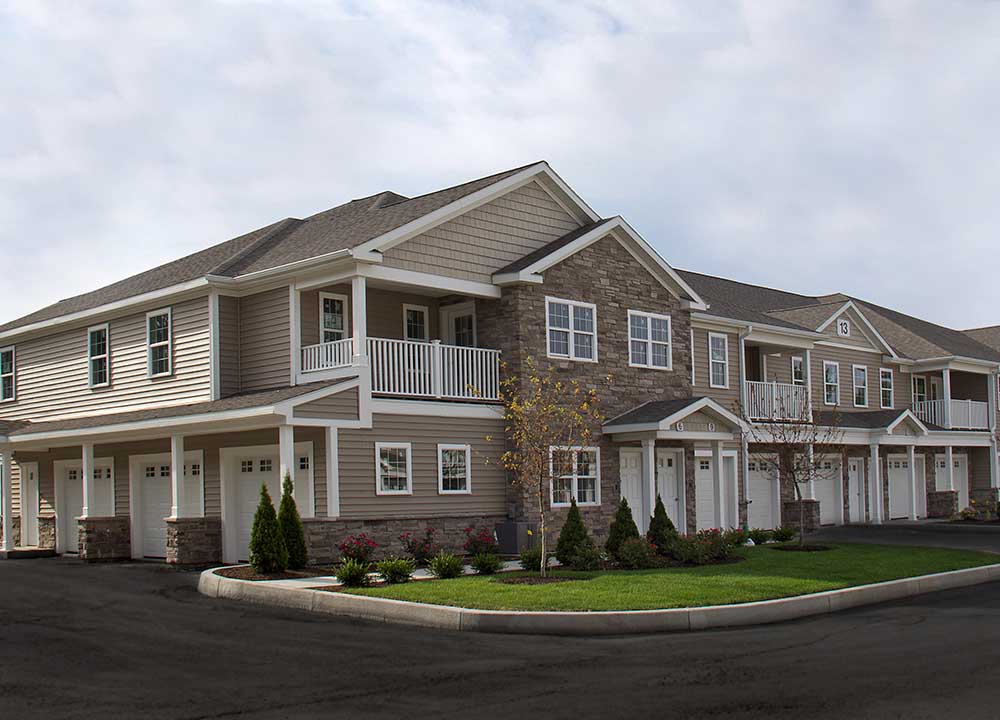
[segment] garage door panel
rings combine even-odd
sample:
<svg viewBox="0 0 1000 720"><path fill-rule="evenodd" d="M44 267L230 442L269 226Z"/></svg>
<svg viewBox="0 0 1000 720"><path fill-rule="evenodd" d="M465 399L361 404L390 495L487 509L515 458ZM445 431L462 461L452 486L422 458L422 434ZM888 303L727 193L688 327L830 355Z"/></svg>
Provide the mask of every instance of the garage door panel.
<svg viewBox="0 0 1000 720"><path fill-rule="evenodd" d="M751 528L759 528L770 529L775 527L774 509L775 479L767 464L750 461L748 465L748 484L750 504L748 508L748 522Z"/></svg>
<svg viewBox="0 0 1000 720"><path fill-rule="evenodd" d="M698 530L710 529L715 527L715 491L712 467L712 460L707 458L695 458L696 470L695 474L696 484L696 502L697 526Z"/></svg>
<svg viewBox="0 0 1000 720"><path fill-rule="evenodd" d="M237 481L237 544L241 562L249 560L249 548L253 522L260 497L260 487L266 484L275 508L280 501L280 482L277 456L258 454L239 458L236 463Z"/></svg>
<svg viewBox="0 0 1000 720"><path fill-rule="evenodd" d="M841 518L840 505L840 490L842 482L842 476L841 463L839 459L829 459L825 458L820 461L819 471L814 481L815 497L820 503L820 521L822 525L830 525L839 523Z"/></svg>
<svg viewBox="0 0 1000 720"><path fill-rule="evenodd" d="M900 519L909 518L911 513L912 489L909 462L907 458L890 456L887 460L889 491L889 519Z"/></svg>

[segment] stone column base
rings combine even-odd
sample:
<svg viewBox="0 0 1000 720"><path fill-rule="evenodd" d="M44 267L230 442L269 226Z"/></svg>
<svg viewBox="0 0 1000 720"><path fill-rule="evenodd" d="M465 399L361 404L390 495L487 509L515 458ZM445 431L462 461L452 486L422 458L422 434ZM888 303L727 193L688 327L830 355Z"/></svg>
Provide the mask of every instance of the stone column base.
<svg viewBox="0 0 1000 720"><path fill-rule="evenodd" d="M21 545L20 520L20 515L13 515L11 519L12 527L13 542L12 547L17 547ZM1 521L0 524L0 543L3 543L3 526Z"/></svg>
<svg viewBox="0 0 1000 720"><path fill-rule="evenodd" d="M167 535L166 562L170 564L185 565L207 565L222 562L221 518L177 518L167 520Z"/></svg>
<svg viewBox="0 0 1000 720"><path fill-rule="evenodd" d="M56 547L56 517L42 517L38 518L39 534L39 538L38 547L41 548L54 550Z"/></svg>
<svg viewBox="0 0 1000 720"><path fill-rule="evenodd" d="M998 489L994 488L986 488L972 490L971 498L976 505L972 506L976 509L978 518L983 519L996 517L998 509Z"/></svg>
<svg viewBox="0 0 1000 720"><path fill-rule="evenodd" d="M944 490L942 491L931 491L927 493L927 512L929 518L949 518L958 514L958 492L954 490Z"/></svg>
<svg viewBox="0 0 1000 720"><path fill-rule="evenodd" d="M805 532L812 532L816 530L820 527L820 505L819 501L812 499L806 499L801 501L805 507L804 518L805 516ZM782 501L782 525L794 528L798 531L799 525L799 501Z"/></svg>
<svg viewBox="0 0 1000 720"><path fill-rule="evenodd" d="M128 517L91 517L87 518L78 518L80 551L79 558L87 562L130 559L131 553L130 521Z"/></svg>

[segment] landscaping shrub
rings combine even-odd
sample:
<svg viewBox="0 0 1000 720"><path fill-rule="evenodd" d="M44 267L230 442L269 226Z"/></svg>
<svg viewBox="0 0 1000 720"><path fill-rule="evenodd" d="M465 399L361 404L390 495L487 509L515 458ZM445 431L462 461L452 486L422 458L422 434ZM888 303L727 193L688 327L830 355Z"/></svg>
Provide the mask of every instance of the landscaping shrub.
<svg viewBox="0 0 1000 720"><path fill-rule="evenodd" d="M726 533L721 532L717 529L710 529L697 532L696 540L703 546L705 558L709 562L715 562L725 560L731 557L734 553L735 547Z"/></svg>
<svg viewBox="0 0 1000 720"><path fill-rule="evenodd" d="M496 554L487 552L478 554L473 556L470 564L477 574L484 575L491 575L497 573L503 566L503 562Z"/></svg>
<svg viewBox="0 0 1000 720"><path fill-rule="evenodd" d="M447 553L442 551L430 560L429 567L430 572L436 577L440 579L447 579L459 577L463 574L464 567L462 558L453 554Z"/></svg>
<svg viewBox="0 0 1000 720"><path fill-rule="evenodd" d="M701 565L707 563L707 556L705 548L694 536L679 536L675 541L671 549L671 557L678 562L685 564L696 565Z"/></svg>
<svg viewBox="0 0 1000 720"><path fill-rule="evenodd" d="M574 558L590 549L594 549L594 544L583 522L581 513L573 497L567 517L559 536L556 545L555 556L563 566L572 566Z"/></svg>
<svg viewBox="0 0 1000 720"><path fill-rule="evenodd" d="M600 569L603 561L602 553L593 543L588 547L581 547L576 554L571 557L568 565L571 569L581 571L588 571Z"/></svg>
<svg viewBox="0 0 1000 720"><path fill-rule="evenodd" d="M348 558L342 562L337 572L337 578L345 587L367 587L370 583L370 579L368 574L369 566L367 562L362 562L352 558Z"/></svg>
<svg viewBox="0 0 1000 720"><path fill-rule="evenodd" d="M437 554L443 549L435 540L435 529L427 525L422 536L417 536L410 532L405 532L399 536L405 551L418 566L424 566Z"/></svg>
<svg viewBox="0 0 1000 720"><path fill-rule="evenodd" d="M657 494L654 512L646 536L647 540L656 546L659 554L667 554L678 535L676 528L668 516L659 494Z"/></svg>
<svg viewBox="0 0 1000 720"><path fill-rule="evenodd" d="M610 556L615 560L619 559L619 549L626 540L639 537L639 533L632 516L631 510L626 499L622 496L609 530L608 538L605 544L605 548Z"/></svg>
<svg viewBox="0 0 1000 720"><path fill-rule="evenodd" d="M484 528L476 529L472 527L467 527L464 531L467 538L463 548L467 555L474 556L485 554L499 555L499 545L495 535L494 531Z"/></svg>
<svg viewBox="0 0 1000 720"><path fill-rule="evenodd" d="M752 528L749 533L749 538L753 541L755 545L762 545L771 540L773 536L772 531L760 528Z"/></svg>
<svg viewBox="0 0 1000 720"><path fill-rule="evenodd" d="M625 540L618 549L618 563L622 568L632 570L645 569L656 567L658 563L657 548L644 538L640 537L633 537Z"/></svg>
<svg viewBox="0 0 1000 720"><path fill-rule="evenodd" d="M304 527L293 495L293 485L290 474L286 472L283 484L283 491L277 516L278 523L288 554L288 567L295 569L305 568L308 562L308 552L305 537Z"/></svg>
<svg viewBox="0 0 1000 720"><path fill-rule="evenodd" d="M726 540L732 547L739 547L745 545L749 537L749 533L739 528L731 528L723 533Z"/></svg>
<svg viewBox="0 0 1000 720"><path fill-rule="evenodd" d="M254 516L250 542L250 563L257 573L267 574L284 572L288 566L288 552L281 531L272 501L265 484L262 483L259 503Z"/></svg>
<svg viewBox="0 0 1000 720"><path fill-rule="evenodd" d="M523 549L519 557L519 563L524 570L539 572L541 568L541 550L540 546Z"/></svg>
<svg viewBox="0 0 1000 720"><path fill-rule="evenodd" d="M360 533L356 535L351 535L346 538L337 546L343 559L348 560L354 560L367 566L370 565L372 554L379 545L364 533Z"/></svg>
<svg viewBox="0 0 1000 720"><path fill-rule="evenodd" d="M786 526L781 526L772 530L772 536L775 541L780 542L786 542L790 541L796 537L797 533L796 529L794 527Z"/></svg>
<svg viewBox="0 0 1000 720"><path fill-rule="evenodd" d="M409 582L415 569L415 564L413 560L402 558L389 558L376 563L376 570L383 580L388 584L399 584Z"/></svg>

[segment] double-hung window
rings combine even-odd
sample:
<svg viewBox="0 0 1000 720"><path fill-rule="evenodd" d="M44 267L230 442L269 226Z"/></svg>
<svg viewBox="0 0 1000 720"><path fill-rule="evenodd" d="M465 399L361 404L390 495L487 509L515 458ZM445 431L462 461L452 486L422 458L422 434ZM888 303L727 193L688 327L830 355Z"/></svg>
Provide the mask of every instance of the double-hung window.
<svg viewBox="0 0 1000 720"><path fill-rule="evenodd" d="M552 482L550 488L550 498L552 506L557 507L570 505L573 498L578 505L600 505L600 495L599 450L595 447L551 447L550 457Z"/></svg>
<svg viewBox="0 0 1000 720"><path fill-rule="evenodd" d="M914 403L927 401L927 391L926 376L913 375L912 378L912 400Z"/></svg>
<svg viewBox="0 0 1000 720"><path fill-rule="evenodd" d="M376 495L397 495L412 494L412 474L411 447L410 443L375 443L376 481Z"/></svg>
<svg viewBox="0 0 1000 720"><path fill-rule="evenodd" d="M147 313L147 352L148 374L151 377L169 376L172 372L172 317L171 308Z"/></svg>
<svg viewBox="0 0 1000 720"><path fill-rule="evenodd" d="M348 328L346 316L347 300L346 296L328 293L319 293L320 309L320 343L326 343L339 341L347 338Z"/></svg>
<svg viewBox="0 0 1000 720"><path fill-rule="evenodd" d="M824 401L826 405L839 405L839 362L824 361L823 365L824 371Z"/></svg>
<svg viewBox="0 0 1000 720"><path fill-rule="evenodd" d="M546 298L547 332L548 357L594 362L597 358L596 305L552 298Z"/></svg>
<svg viewBox="0 0 1000 720"><path fill-rule="evenodd" d="M863 365L852 365L854 407L868 407L868 378L867 367Z"/></svg>
<svg viewBox="0 0 1000 720"><path fill-rule="evenodd" d="M88 359L89 387L94 388L110 386L110 359L109 326L106 324L88 329Z"/></svg>
<svg viewBox="0 0 1000 720"><path fill-rule="evenodd" d="M892 409L894 405L893 371L889 368L880 368L879 372L880 384L880 407L883 409Z"/></svg>
<svg viewBox="0 0 1000 720"><path fill-rule="evenodd" d="M408 304L403 304L403 323L404 339L411 341L427 341L429 337L428 307Z"/></svg>
<svg viewBox="0 0 1000 720"><path fill-rule="evenodd" d="M466 444L438 444L438 462L439 494L471 494L471 447Z"/></svg>
<svg viewBox="0 0 1000 720"><path fill-rule="evenodd" d="M15 348L11 346L4 348L0 348L0 402L14 401L16 398L16 384L15 379L16 367Z"/></svg>
<svg viewBox="0 0 1000 720"><path fill-rule="evenodd" d="M805 385L804 362L802 357L791 357L791 379L793 385Z"/></svg>
<svg viewBox="0 0 1000 720"><path fill-rule="evenodd" d="M728 336L720 333L708 333L710 370L710 388L728 388L729 384L728 361Z"/></svg>
<svg viewBox="0 0 1000 720"><path fill-rule="evenodd" d="M672 369L671 332L671 318L668 316L630 310L628 313L630 346L630 366L658 369Z"/></svg>

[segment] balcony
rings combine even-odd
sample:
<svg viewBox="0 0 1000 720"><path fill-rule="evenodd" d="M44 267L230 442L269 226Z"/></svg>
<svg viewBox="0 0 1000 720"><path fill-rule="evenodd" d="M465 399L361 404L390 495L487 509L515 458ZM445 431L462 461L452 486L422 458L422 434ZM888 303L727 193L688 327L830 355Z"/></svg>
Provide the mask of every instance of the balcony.
<svg viewBox="0 0 1000 720"><path fill-rule="evenodd" d="M956 429L989 430L989 403L971 400L954 400L939 399L937 400L915 401L913 405L914 412L921 420L943 428Z"/></svg>
<svg viewBox="0 0 1000 720"><path fill-rule="evenodd" d="M807 388L803 385L799 385L775 382L746 381L746 392L747 414L751 420L804 420L807 416Z"/></svg>
<svg viewBox="0 0 1000 720"><path fill-rule="evenodd" d="M367 338L367 354L371 370L372 392L376 394L403 397L496 402L500 395L499 351L495 350L443 344L438 341L424 342L379 338ZM354 343L351 339L301 347L301 373L306 374L350 366L353 361Z"/></svg>

